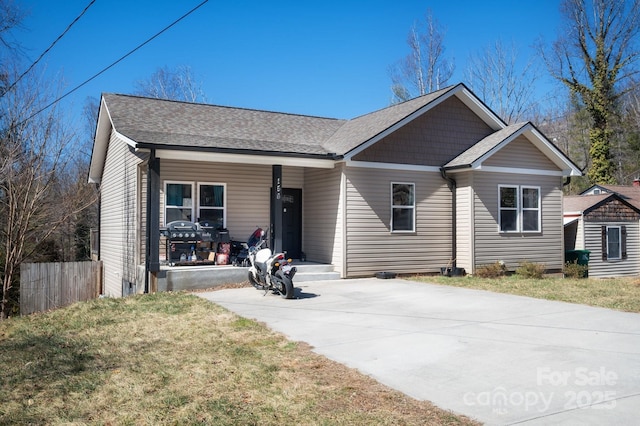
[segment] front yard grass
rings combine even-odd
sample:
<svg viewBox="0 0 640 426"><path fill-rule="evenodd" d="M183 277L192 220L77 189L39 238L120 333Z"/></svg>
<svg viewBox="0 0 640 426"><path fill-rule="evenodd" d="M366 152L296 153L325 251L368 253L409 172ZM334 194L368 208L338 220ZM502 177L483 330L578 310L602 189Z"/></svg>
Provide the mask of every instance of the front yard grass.
<svg viewBox="0 0 640 426"><path fill-rule="evenodd" d="M549 277L541 279L524 279L516 275L497 278L481 278L469 276L459 277L429 276L418 276L409 278L417 281L498 292L544 299L561 301L600 307L636 313L640 313L640 278L596 279L587 278L579 279Z"/></svg>
<svg viewBox="0 0 640 426"><path fill-rule="evenodd" d="M116 299L101 299L80 303L48 313L0 321L0 424L181 425L372 425L477 424L468 419L438 408L427 402L418 401L382 385L371 378L314 353L304 344L291 342L256 322L244 319L204 299L183 293L160 293Z"/></svg>

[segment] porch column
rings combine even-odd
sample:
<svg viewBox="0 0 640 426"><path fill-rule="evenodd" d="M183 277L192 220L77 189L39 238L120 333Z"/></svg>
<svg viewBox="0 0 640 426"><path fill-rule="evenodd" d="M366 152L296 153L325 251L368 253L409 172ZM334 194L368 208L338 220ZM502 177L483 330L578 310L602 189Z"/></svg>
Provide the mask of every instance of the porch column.
<svg viewBox="0 0 640 426"><path fill-rule="evenodd" d="M146 227L147 231L146 240L146 262L145 293L149 293L149 273L156 273L160 271L159 252L160 231L159 226L160 210L160 159L155 157L155 149L151 149L150 156L148 163L147 180L147 186Z"/></svg>
<svg viewBox="0 0 640 426"><path fill-rule="evenodd" d="M272 205L274 209L272 213L273 220L271 233L273 240L272 250L274 253L282 251L282 238L283 228L282 224L283 217L282 194L282 165L272 165L272 194L273 200Z"/></svg>

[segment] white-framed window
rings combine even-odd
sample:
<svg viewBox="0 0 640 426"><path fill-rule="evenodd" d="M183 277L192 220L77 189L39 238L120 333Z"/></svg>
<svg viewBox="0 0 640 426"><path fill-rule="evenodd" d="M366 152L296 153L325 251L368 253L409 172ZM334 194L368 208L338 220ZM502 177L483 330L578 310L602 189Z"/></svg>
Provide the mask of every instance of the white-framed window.
<svg viewBox="0 0 640 426"><path fill-rule="evenodd" d="M391 232L415 232L415 183L391 182Z"/></svg>
<svg viewBox="0 0 640 426"><path fill-rule="evenodd" d="M215 225L218 229L226 228L226 184L222 183L198 183L198 209L197 220L201 222L208 222Z"/></svg>
<svg viewBox="0 0 640 426"><path fill-rule="evenodd" d="M622 233L621 226L606 226L606 260L618 260L622 259Z"/></svg>
<svg viewBox="0 0 640 426"><path fill-rule="evenodd" d="M194 186L193 182L167 181L165 183L165 224L176 220L193 221L194 213L194 204L193 200L194 192Z"/></svg>
<svg viewBox="0 0 640 426"><path fill-rule="evenodd" d="M540 188L538 187L517 185L499 185L498 190L498 210L499 232L540 232L541 226L541 207Z"/></svg>

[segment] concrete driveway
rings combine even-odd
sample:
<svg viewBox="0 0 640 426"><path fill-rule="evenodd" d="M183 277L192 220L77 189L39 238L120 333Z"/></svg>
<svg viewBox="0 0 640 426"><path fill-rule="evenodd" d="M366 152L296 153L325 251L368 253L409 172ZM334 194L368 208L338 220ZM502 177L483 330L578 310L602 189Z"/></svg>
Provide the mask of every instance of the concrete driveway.
<svg viewBox="0 0 640 426"><path fill-rule="evenodd" d="M400 280L357 279L300 283L297 287L297 299L288 300L250 288L232 289L197 294L244 317L258 320L292 340L307 342L320 354L351 367L419 400L428 400L442 408L466 415L489 424L594 424L637 425L640 419L640 315L565 303Z"/></svg>

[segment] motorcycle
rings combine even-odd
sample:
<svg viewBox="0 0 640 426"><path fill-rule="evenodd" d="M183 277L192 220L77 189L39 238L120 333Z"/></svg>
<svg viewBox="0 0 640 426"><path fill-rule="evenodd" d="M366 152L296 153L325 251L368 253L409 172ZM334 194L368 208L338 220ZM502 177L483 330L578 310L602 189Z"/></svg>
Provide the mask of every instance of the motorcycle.
<svg viewBox="0 0 640 426"><path fill-rule="evenodd" d="M249 238L247 242L248 252L248 259L250 263L250 267L248 273L248 280L256 289L265 290L265 295L268 290L279 294L286 299L293 299L295 290L292 280L297 269L291 265L291 259L286 259L285 253L272 253L270 249L266 247L265 233L262 228L258 228Z"/></svg>

